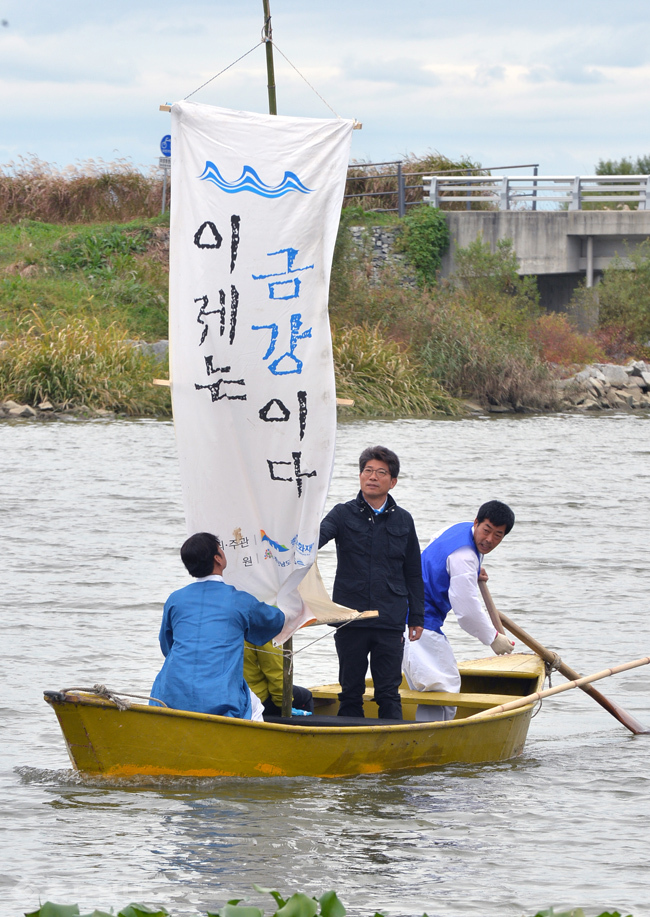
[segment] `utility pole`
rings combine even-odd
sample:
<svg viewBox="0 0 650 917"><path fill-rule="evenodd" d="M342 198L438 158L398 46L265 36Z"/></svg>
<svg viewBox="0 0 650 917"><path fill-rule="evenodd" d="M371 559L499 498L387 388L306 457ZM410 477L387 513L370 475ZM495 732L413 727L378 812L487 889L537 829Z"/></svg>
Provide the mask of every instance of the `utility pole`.
<svg viewBox="0 0 650 917"><path fill-rule="evenodd" d="M266 46L266 55L268 86L269 114L273 115L277 115L276 91L274 71L272 36L270 5L270 0L263 0L264 18L264 39Z"/></svg>

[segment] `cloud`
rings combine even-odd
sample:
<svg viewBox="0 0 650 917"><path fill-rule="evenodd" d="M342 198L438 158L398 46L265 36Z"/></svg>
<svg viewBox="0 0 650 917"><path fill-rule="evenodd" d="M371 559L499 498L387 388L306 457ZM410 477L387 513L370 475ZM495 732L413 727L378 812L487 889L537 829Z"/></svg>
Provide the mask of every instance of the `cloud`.
<svg viewBox="0 0 650 917"><path fill-rule="evenodd" d="M506 75L505 67L498 65L489 66L485 65L478 66L474 73L474 82L478 85L487 86L495 82L503 81Z"/></svg>
<svg viewBox="0 0 650 917"><path fill-rule="evenodd" d="M548 66L538 66L530 68L523 76L524 80L533 83L556 82L575 84L601 83L607 80L606 75L598 68L562 65L554 67Z"/></svg>
<svg viewBox="0 0 650 917"><path fill-rule="evenodd" d="M137 73L137 63L133 58L123 52L114 56L96 55L93 41L85 41L84 29L79 34L63 36L55 39L48 37L33 39L10 35L0 45L0 78L16 83L34 83L65 84L102 82L118 86L131 84Z"/></svg>
<svg viewBox="0 0 650 917"><path fill-rule="evenodd" d="M616 8L604 0L547 0L542 9L513 0L466 0L462 7L411 0L330 0L325 4L305 4L304 0L272 0L274 36L281 50L338 113L364 121L364 130L353 133L353 156L377 161L435 149L450 156L467 154L486 163L533 161L554 172L590 170L598 159L648 153L645 124L637 112L645 110L650 61L645 8L636 0L619 0ZM259 0L194 0L188 7L173 0L112 0L111 4L72 0L57 5L45 0L3 0L3 15L11 26L0 30L0 90L3 100L3 130L0 136L0 163L29 152L58 163L119 155L144 163L156 161L159 138L168 131L169 117L158 112L158 104L185 97L259 42L263 11ZM196 102L264 112L267 104L264 48L260 47L192 97ZM279 55L275 55L278 104L282 113L315 117L331 116L321 101Z"/></svg>
<svg viewBox="0 0 650 917"><path fill-rule="evenodd" d="M403 58L382 60L380 64L374 60L348 60L343 66L341 75L343 79L348 79L374 83L386 83L411 86L434 86L440 83L440 77L424 64L408 59Z"/></svg>

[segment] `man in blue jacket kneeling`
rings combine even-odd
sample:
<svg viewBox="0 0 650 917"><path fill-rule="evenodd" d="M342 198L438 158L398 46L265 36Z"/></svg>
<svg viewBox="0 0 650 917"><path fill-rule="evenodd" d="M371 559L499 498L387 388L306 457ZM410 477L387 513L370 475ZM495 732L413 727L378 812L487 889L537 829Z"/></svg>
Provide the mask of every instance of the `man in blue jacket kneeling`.
<svg viewBox="0 0 650 917"><path fill-rule="evenodd" d="M253 717L251 694L243 675L244 639L260 646L280 633L284 625L284 613L277 608L259 601L251 595L225 583L222 576L227 560L217 537L210 533L197 533L188 538L181 548L181 558L188 571L196 581L172 593L165 604L159 638L161 649L166 659L152 687L152 696L172 708L248 719L261 719L261 715Z"/></svg>

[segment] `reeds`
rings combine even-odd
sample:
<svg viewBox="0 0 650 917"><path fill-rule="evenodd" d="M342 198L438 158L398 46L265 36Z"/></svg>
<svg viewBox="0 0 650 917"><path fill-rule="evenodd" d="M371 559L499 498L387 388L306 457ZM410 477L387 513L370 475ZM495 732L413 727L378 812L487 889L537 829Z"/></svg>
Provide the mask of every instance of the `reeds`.
<svg viewBox="0 0 650 917"><path fill-rule="evenodd" d="M160 213L162 200L162 181L156 173L145 175L125 160L108 163L92 160L62 169L35 158L21 158L17 162L0 167L0 222L15 222L28 219L51 223L72 223L102 221L126 221L141 217L150 217Z"/></svg>
<svg viewBox="0 0 650 917"><path fill-rule="evenodd" d="M339 329L333 333L333 343L337 397L354 399L354 406L344 409L345 414L359 416L429 416L442 414L453 415L461 413L462 409L420 365L395 341L386 340L378 327L364 325Z"/></svg>
<svg viewBox="0 0 650 917"><path fill-rule="evenodd" d="M114 411L129 415L170 414L169 391L152 386L153 377L161 373L161 365L153 358L142 354L127 337L127 333L114 324L102 328L97 318L70 318L54 315L46 319L33 313L22 319L17 328L6 337L0 353L0 398L35 405L48 401L57 409L86 408Z"/></svg>
<svg viewBox="0 0 650 917"><path fill-rule="evenodd" d="M496 321L451 295L443 299L430 301L426 332L420 339L419 356L429 371L447 391L459 397L468 397L485 405L498 406L510 406L516 410L541 410L553 408L557 400L552 373L534 344L525 337L513 334L499 327Z"/></svg>

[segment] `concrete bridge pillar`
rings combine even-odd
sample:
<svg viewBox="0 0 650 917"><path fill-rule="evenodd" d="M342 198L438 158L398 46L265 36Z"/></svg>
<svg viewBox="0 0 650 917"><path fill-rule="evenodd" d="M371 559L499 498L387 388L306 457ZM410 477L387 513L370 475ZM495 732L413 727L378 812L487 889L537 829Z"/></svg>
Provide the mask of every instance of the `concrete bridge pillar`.
<svg viewBox="0 0 650 917"><path fill-rule="evenodd" d="M587 246L587 252L586 256L587 260L586 271L586 286L589 288L593 287L594 283L594 260L593 258L594 240L593 236L588 236L586 240Z"/></svg>

